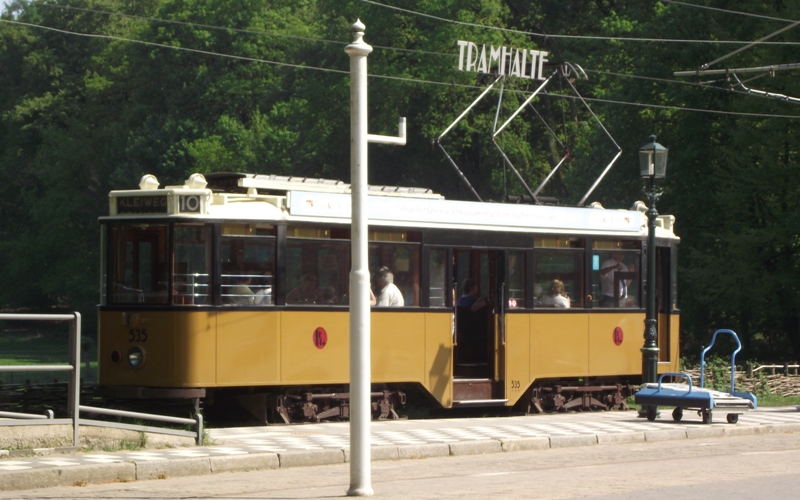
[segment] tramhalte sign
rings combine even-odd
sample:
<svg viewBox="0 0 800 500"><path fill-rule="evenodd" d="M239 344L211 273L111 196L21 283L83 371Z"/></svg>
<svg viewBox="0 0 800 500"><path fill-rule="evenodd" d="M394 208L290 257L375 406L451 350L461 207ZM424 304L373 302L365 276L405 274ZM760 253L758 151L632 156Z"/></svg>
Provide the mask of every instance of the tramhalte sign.
<svg viewBox="0 0 800 500"><path fill-rule="evenodd" d="M546 80L542 73L544 63L548 62L548 52L530 49L518 49L511 47L501 46L496 48L492 45L479 45L473 42L459 40L457 43L459 47L459 70L463 71L515 76L528 79Z"/></svg>

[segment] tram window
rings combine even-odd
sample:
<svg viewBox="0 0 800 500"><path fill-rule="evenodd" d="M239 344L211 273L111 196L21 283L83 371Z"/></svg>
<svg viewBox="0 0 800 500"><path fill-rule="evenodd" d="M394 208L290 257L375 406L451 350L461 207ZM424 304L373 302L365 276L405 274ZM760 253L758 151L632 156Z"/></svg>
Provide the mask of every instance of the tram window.
<svg viewBox="0 0 800 500"><path fill-rule="evenodd" d="M420 249L418 245L408 244L391 244L369 243L369 266L371 277L373 294L378 302L378 306L382 305L380 300L382 288L378 283L378 277L383 268L387 268L393 274L393 283L399 290L403 298L403 307L419 306L419 291L420 287L419 278Z"/></svg>
<svg viewBox="0 0 800 500"><path fill-rule="evenodd" d="M274 304L273 296L275 261L275 237L260 235L272 235L272 226L255 224L227 224L223 226L220 248L221 274L220 296L223 305L248 306L265 306Z"/></svg>
<svg viewBox="0 0 800 500"><path fill-rule="evenodd" d="M525 308L525 254L522 252L508 252L508 267L509 275L507 280L508 286L508 304L509 308Z"/></svg>
<svg viewBox="0 0 800 500"><path fill-rule="evenodd" d="M564 292L568 301L568 307L575 308L584 307L583 298L583 268L584 254L582 240L573 238L535 238L534 298L534 307L563 307L567 304L562 299L558 299L559 281L564 287Z"/></svg>
<svg viewBox="0 0 800 500"><path fill-rule="evenodd" d="M347 295L349 287L350 253L350 243L345 241L288 238L287 244L286 287L287 291L286 304L347 304Z"/></svg>
<svg viewBox="0 0 800 500"><path fill-rule="evenodd" d="M142 224L138 225L115 225L110 228L111 260L109 272L111 286L110 303L115 304L146 303L155 304L166 304L168 300L167 239L167 225L163 224L157 225Z"/></svg>
<svg viewBox="0 0 800 500"><path fill-rule="evenodd" d="M429 272L430 280L430 294L429 299L430 303L430 307L446 307L446 296L445 292L446 274L447 267L446 264L446 249L430 249L430 268Z"/></svg>
<svg viewBox="0 0 800 500"><path fill-rule="evenodd" d="M210 232L211 226L203 225L176 224L174 228L174 266L173 289L173 303L178 304L197 304L202 305L211 303L211 283Z"/></svg>
<svg viewBox="0 0 800 500"><path fill-rule="evenodd" d="M636 241L612 241L598 240L593 243L592 262L592 286L593 306L604 308L627 307L641 307L640 298L640 278L641 248L640 243Z"/></svg>

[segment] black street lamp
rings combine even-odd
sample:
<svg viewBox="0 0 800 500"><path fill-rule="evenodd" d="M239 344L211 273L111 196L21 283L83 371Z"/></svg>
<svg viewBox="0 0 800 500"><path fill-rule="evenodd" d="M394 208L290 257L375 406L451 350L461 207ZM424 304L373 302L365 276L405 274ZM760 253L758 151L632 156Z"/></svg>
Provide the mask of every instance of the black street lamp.
<svg viewBox="0 0 800 500"><path fill-rule="evenodd" d="M656 280L656 221L658 214L656 207L656 203L663 191L655 185L656 179L664 179L666 172L668 149L657 143L655 135L650 135L650 142L639 149L640 175L647 183L643 190L648 202L648 209L646 213L648 220L648 236L646 253L647 261L646 294L646 314L644 336L644 345L642 349L642 384L657 382L657 370L659 351L656 341L657 337L656 298L655 288Z"/></svg>

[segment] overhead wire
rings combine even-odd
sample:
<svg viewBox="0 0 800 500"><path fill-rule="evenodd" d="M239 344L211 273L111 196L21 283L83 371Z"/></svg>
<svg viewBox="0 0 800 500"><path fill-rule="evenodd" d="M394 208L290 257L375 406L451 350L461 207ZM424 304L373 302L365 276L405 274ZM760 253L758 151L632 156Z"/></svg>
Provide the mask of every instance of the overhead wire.
<svg viewBox="0 0 800 500"><path fill-rule="evenodd" d="M109 11L103 11L94 9L90 9L68 5L60 5L47 2L32 2L33 4L46 7L55 8L71 11L77 11L142 20L153 22L186 26L207 29L254 35L277 37L317 43L325 43L346 46L349 42L319 38L306 37L273 32L219 26L187 21L183 21L159 18ZM429 55L444 56L455 58L456 54L442 53L438 52L373 45L374 48L403 52L416 53Z"/></svg>
<svg viewBox="0 0 800 500"><path fill-rule="evenodd" d="M790 23L795 22L795 20L755 14L727 9L713 7L674 0L660 0L664 3L668 3L678 5L691 7L725 13L769 20Z"/></svg>
<svg viewBox="0 0 800 500"><path fill-rule="evenodd" d="M168 49L206 55L294 68L299 69L305 69L338 74L349 75L349 71L280 62L263 59L174 46L109 35L76 32L14 20L0 18L0 23L4 23L42 29L69 35L127 42ZM661 105L637 103L596 98L583 97L584 100L593 102L678 111L685 111L756 118L768 118L799 119L800 115L783 115L735 112ZM387 80L407 82L417 84L424 84L471 89L481 89L482 87L452 82L443 82L385 75L369 74L370 77ZM555 94L547 94L551 96L568 99L576 99L572 96Z"/></svg>
<svg viewBox="0 0 800 500"><path fill-rule="evenodd" d="M592 40L636 42L681 43L714 44L735 44L742 45L751 44L753 41L719 40L670 39L635 37L605 36L581 35L561 35L540 33L485 25L449 19L429 14L380 3L373 0L359 0L365 3L402 12L411 15L432 19L443 22L496 31L532 36L540 38L587 40ZM762 42L761 45L800 45L800 42Z"/></svg>
<svg viewBox="0 0 800 500"><path fill-rule="evenodd" d="M56 28L13 20L5 19L0 18L0 22L42 29L70 35L128 42L168 49L202 54L207 55L230 58L240 60L263 63L274 65L291 67L301 69L308 69L349 75L349 71L339 70L279 62L263 59L215 52L184 47L177 47L159 43L108 35L75 32Z"/></svg>
<svg viewBox="0 0 800 500"><path fill-rule="evenodd" d="M605 71L588 69L584 68L587 73L591 73L611 76L628 78L672 84L676 84L680 85L710 89L722 92L761 98L766 98L759 94L738 91L732 88L728 88L712 86L708 84L722 82L729 83L728 78L724 78L706 82L692 82L654 77L611 72ZM767 75L762 74L748 80L744 80L743 83L756 78L760 78Z"/></svg>

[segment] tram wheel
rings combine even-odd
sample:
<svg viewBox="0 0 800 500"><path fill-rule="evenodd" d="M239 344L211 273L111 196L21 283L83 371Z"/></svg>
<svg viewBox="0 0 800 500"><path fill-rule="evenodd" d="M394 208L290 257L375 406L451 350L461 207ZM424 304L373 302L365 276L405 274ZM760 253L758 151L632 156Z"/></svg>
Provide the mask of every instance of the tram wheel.
<svg viewBox="0 0 800 500"><path fill-rule="evenodd" d="M648 421L655 421L657 417L658 412L657 411L657 407L655 406L649 406L646 411L646 417Z"/></svg>
<svg viewBox="0 0 800 500"><path fill-rule="evenodd" d="M676 407L672 412L672 416L674 421L681 421L683 414L683 408L679 407Z"/></svg>
<svg viewBox="0 0 800 500"><path fill-rule="evenodd" d="M738 414L727 414L727 422L731 424L736 424L738 421Z"/></svg>
<svg viewBox="0 0 800 500"><path fill-rule="evenodd" d="M709 409L703 409L702 412L702 420L704 424L711 424L712 422L712 411Z"/></svg>

